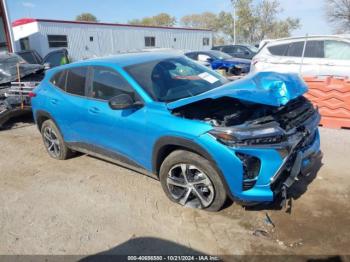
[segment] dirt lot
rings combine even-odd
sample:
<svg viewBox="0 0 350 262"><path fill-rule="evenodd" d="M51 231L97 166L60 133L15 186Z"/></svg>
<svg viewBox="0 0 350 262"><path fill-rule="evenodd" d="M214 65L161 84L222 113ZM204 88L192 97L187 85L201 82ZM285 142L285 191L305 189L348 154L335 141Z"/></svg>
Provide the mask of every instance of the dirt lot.
<svg viewBox="0 0 350 262"><path fill-rule="evenodd" d="M321 129L323 157L323 163L317 175L301 179L293 190L294 201L291 214L274 206L245 209L235 204L217 213L210 213L180 207L170 202L164 195L158 182L152 179L109 163L87 156L80 156L67 161L57 161L49 158L42 144L40 135L35 126L25 124L0 132L0 254L74 254L87 255L102 252L131 254L159 254L198 253L218 255L239 254L274 254L339 255L350 254L350 157L350 130L337 130ZM268 222L267 214L273 223Z"/></svg>

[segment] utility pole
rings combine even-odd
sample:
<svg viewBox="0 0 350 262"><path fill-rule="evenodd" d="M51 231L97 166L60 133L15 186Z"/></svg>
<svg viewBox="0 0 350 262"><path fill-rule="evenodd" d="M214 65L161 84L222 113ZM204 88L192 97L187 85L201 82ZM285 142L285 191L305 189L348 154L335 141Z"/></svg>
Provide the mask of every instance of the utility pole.
<svg viewBox="0 0 350 262"><path fill-rule="evenodd" d="M233 27L234 27L233 29L234 33L233 31L234 35L234 46L236 43L236 4L237 0L231 0L231 1L233 8Z"/></svg>

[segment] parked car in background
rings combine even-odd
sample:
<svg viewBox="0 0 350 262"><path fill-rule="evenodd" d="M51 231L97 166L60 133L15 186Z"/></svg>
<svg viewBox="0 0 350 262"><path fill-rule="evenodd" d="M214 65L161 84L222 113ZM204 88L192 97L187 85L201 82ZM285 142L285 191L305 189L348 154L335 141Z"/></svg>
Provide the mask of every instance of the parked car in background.
<svg viewBox="0 0 350 262"><path fill-rule="evenodd" d="M192 59L201 63L209 63L212 69L216 70L219 69L224 69L229 74L237 75L249 73L250 69L250 60L234 58L220 51L211 50L209 51L198 51L185 53L186 56Z"/></svg>
<svg viewBox="0 0 350 262"><path fill-rule="evenodd" d="M319 154L320 146L318 128L320 117L317 111L303 95L308 90L305 84L297 75L270 73L259 73L234 82L229 82L220 75L182 55L163 53L140 53L74 63L49 70L44 79L32 95L33 114L48 153L53 158L63 160L71 156L74 150L109 160L159 179L166 195L173 201L184 206L216 211L222 207L228 197L248 203L273 201L281 191L286 195L287 188L291 186L300 172L306 174L312 170L313 163Z"/></svg>
<svg viewBox="0 0 350 262"><path fill-rule="evenodd" d="M20 51L16 52L16 54L22 57L27 63L32 64L39 64L44 65L47 69L70 63L69 62L68 53L67 49L58 49L60 50L56 50L49 53L43 58L39 55L37 51L33 50L28 50Z"/></svg>
<svg viewBox="0 0 350 262"><path fill-rule="evenodd" d="M258 48L252 45L224 45L220 46L215 46L211 49L214 50L215 50L223 52L233 57L248 59L252 59L258 51Z"/></svg>
<svg viewBox="0 0 350 262"><path fill-rule="evenodd" d="M269 42L262 48L252 61L252 71L256 72L263 71L270 71L285 72L300 73L305 76L333 75L336 76L350 76L350 37L344 36L314 36L310 37L304 37L283 39Z"/></svg>

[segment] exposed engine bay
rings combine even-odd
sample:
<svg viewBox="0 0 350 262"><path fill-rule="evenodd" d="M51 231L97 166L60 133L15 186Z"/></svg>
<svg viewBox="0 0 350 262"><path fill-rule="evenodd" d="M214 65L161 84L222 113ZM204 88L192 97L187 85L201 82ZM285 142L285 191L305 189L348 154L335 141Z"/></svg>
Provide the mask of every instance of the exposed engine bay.
<svg viewBox="0 0 350 262"><path fill-rule="evenodd" d="M173 111L173 114L184 118L201 120L210 124L214 127L230 127L242 125L252 127L259 126L274 122L278 123L280 127L286 131L298 126L315 113L315 109L311 103L304 97L299 97L291 101L284 106L276 107L254 103L246 102L236 99L227 97L223 97L218 99L206 99L178 108Z"/></svg>

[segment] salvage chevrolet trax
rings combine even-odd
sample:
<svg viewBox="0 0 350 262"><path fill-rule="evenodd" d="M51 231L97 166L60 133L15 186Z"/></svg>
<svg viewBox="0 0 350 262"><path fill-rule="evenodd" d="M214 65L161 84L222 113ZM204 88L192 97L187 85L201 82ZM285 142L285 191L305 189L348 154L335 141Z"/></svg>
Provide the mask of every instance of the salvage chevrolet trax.
<svg viewBox="0 0 350 262"><path fill-rule="evenodd" d="M51 157L61 160L69 158L75 150L115 162L159 179L166 195L173 201L184 206L216 211L222 207L227 197L247 204L272 201L281 191L285 192L300 173L308 173L320 151L318 127L320 117L317 111L303 95L308 89L298 76L266 72L250 75L239 81L230 83L213 71L183 56L160 53L140 53L75 63L50 70L38 88L31 94L34 116L48 153Z"/></svg>

